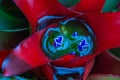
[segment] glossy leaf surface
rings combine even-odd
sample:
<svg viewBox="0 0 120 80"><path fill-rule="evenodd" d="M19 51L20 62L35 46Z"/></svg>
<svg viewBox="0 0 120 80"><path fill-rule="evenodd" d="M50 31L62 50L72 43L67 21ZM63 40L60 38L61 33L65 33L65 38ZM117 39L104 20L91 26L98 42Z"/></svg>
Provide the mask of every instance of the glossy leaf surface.
<svg viewBox="0 0 120 80"><path fill-rule="evenodd" d="M119 24L120 17L118 17L120 14L119 12L115 12L117 13L104 13L92 14L88 14L84 16L83 16L85 21L90 25L93 30L94 33L96 37L96 48L94 54L95 52L95 54L83 57L78 58L74 60L74 59L69 60L71 61L69 65L67 63L66 66L69 67L73 67L73 63L75 67L75 65L78 66L82 65L86 62L93 58L97 55L101 53L99 52L104 52L102 51L117 47L120 45L119 40L120 42L120 36L116 36L119 34L120 34L120 26L119 28L120 22ZM114 39L113 37L114 35ZM70 65L71 63L72 65Z"/></svg>
<svg viewBox="0 0 120 80"><path fill-rule="evenodd" d="M16 8L15 4L12 4L14 3L10 0L2 0L0 3L0 50L9 49L13 48L22 40L29 35L29 32L27 26L28 28L28 24L25 18L23 17L18 17L17 15L23 14L17 9L19 8ZM18 12L14 14L13 13L13 12ZM21 14L18 14L19 13Z"/></svg>
<svg viewBox="0 0 120 80"><path fill-rule="evenodd" d="M80 0L57 0L60 2L65 6L68 7L70 7L78 3Z"/></svg>
<svg viewBox="0 0 120 80"><path fill-rule="evenodd" d="M26 37L30 34L29 33L27 26L28 28L28 24L25 18L23 17L18 16L18 15L22 15L22 13L18 10L20 9L16 8L15 4L12 4L14 3L10 0L1 0L0 3L0 68L2 63L2 62L8 55L9 53L10 55L11 50L17 45Z"/></svg>
<svg viewBox="0 0 120 80"><path fill-rule="evenodd" d="M49 15L54 16L74 16L75 14L76 13L72 13L72 11L66 8L62 5L56 0L51 0L53 1L47 0L14 0L14 1L16 4L21 10L27 18L31 24L32 28L32 31L35 32L38 25L38 20L43 17L46 16L51 16Z"/></svg>
<svg viewBox="0 0 120 80"><path fill-rule="evenodd" d="M40 43L41 45L41 40L43 39L41 39L45 30L45 29L41 31L40 31L29 37L16 47L12 52L12 55L11 53L9 57L8 55L8 59L7 57L6 59L3 63L2 68L4 72L5 77L6 76L18 74L28 71L28 70L37 67L35 66L39 66L47 64L47 63L51 61L45 56L44 52L43 52ZM24 68L22 68L20 67L24 66ZM18 65L15 64L20 64ZM13 70L14 68L14 72Z"/></svg>
<svg viewBox="0 0 120 80"><path fill-rule="evenodd" d="M0 31L3 30L13 30L25 28L27 26L28 26L26 22L25 24L25 20L20 18L21 19L17 18L16 18L12 16L11 16L0 9Z"/></svg>
<svg viewBox="0 0 120 80"><path fill-rule="evenodd" d="M114 10L117 6L120 1L118 0L106 0L103 10L103 12L110 12Z"/></svg>
<svg viewBox="0 0 120 80"><path fill-rule="evenodd" d="M101 13L89 14L83 14L82 18L80 14L80 17L77 19L83 20L92 28L95 34L96 40L96 47L95 51L91 55L83 57L70 56L68 55L60 58L54 62L52 60L52 64L56 66L65 67L70 68L84 66L91 60L90 65L86 67L88 69L86 69L84 78L85 80L89 72L92 67L94 62L92 59L102 52L108 49L120 46L119 42L120 40L120 36L116 36L119 34L120 34L120 26L119 28L120 22L119 24L120 18L120 13L118 12L116 13L104 13L106 14ZM38 32L37 32L28 38L23 41L19 46L15 48L10 56L4 61L3 66L4 75L7 76L18 74L25 72L31 69L36 67L45 65L51 62L46 56L43 51L41 45L43 35L46 29L44 29ZM52 2L45 0L30 0L32 1L27 0L23 0L23 3L22 0L14 0L15 2L24 13L31 23L34 32L36 28L36 26L35 26L38 20L44 16L49 15L53 15L66 16L67 14L68 18L70 16L77 16L79 15L70 10L66 8L60 4L55 0ZM89 10L92 10L93 12L97 12L101 11L104 1L105 0L99 0L102 1L99 6L96 8L94 7L96 5L91 6L90 8L86 7L82 8L84 13L84 10L89 12ZM44 66L47 67L47 71L42 71L45 73L49 72L50 66L48 69L48 66ZM47 74L49 75L46 75L48 78L53 79L50 77L52 73ZM79 4L81 4L84 6L85 0ZM33 13L30 13L31 9L34 10ZM56 11L56 7L59 7L58 11L57 9ZM24 66L25 67L21 69L22 66ZM50 4L55 4L54 6ZM15 65L17 63L20 65ZM62 62L63 63L58 63L58 62ZM38 1L42 1L41 3ZM93 7L95 8L93 9L92 9ZM114 39L113 37L114 35ZM65 59L65 63L64 61ZM88 10L85 10L86 9Z"/></svg>
<svg viewBox="0 0 120 80"><path fill-rule="evenodd" d="M1 0L0 5L0 30L13 30L22 29L26 27L28 27L28 25L27 21L24 17L24 16L19 17L21 16L19 15L23 15L21 12L13 2L14 1L8 0Z"/></svg>
<svg viewBox="0 0 120 80"><path fill-rule="evenodd" d="M98 27L98 26L100 26L100 24L98 25L98 24L93 25L94 19L99 19L97 21L101 20L101 16L103 19L108 19L103 17L109 17L109 20L110 22L109 23L112 21L113 21L111 24L114 24L114 26L111 25L110 27L112 28L108 28L113 30L113 27L115 28L115 32L113 32L115 35L120 32L119 30L119 27L118 27L119 26L119 23L117 23L114 21L113 20L116 19L116 15L113 15L113 14L108 14L107 16L106 14L101 14L102 15L96 16L96 15L92 15L88 17L86 17L90 19L91 18L91 24L96 33L97 38L96 40L98 40L98 42L104 40L104 39L108 39L108 38L106 38L106 36L108 36L108 32L105 31L105 30L102 29L101 27ZM70 60L70 64L72 63L72 65L68 66L68 64L66 65L67 67L75 67L75 66L77 67L77 66L84 65L85 63L94 57L98 54L90 55L90 56L86 56L86 57L80 57L80 58L74 60L74 59ZM21 52L20 55L18 55L19 57L23 58L26 61L30 64L34 66L37 66L38 64L35 63L37 61L39 63L39 60L37 60L33 62L31 58L29 56L26 56L26 54L24 55ZM34 39L31 41L36 42L34 45L38 45L39 43L38 43L40 41L40 39L38 39L37 35L38 35L38 33L34 34L34 36L35 38L30 37L30 39ZM107 48L107 49L109 48L108 45L105 46L105 48L103 48L103 46L101 45L100 44L98 45L98 51L100 49L100 51L101 51ZM106 34L105 37L103 36L103 38L100 38L101 37L101 31L103 31L106 32ZM32 51L35 51L36 52L36 55L40 54L38 52L39 52L38 50L35 49L35 50L32 50L30 53L31 53L32 56L34 52L32 53ZM102 23L102 25L101 25L103 27L105 28L106 26L108 26L109 24ZM119 45L119 44L117 44L118 42L115 44L114 45L109 45L110 47L113 47ZM30 47L25 49L25 52L31 50L31 49L28 48L32 48ZM119 40L119 36L116 36L116 40L114 41ZM39 59L39 56L34 56L34 58ZM16 56L19 52L13 52ZM115 16L114 18L110 18L110 15L113 15L112 17ZM41 34L39 33L42 36L43 33L42 31L40 31L41 32ZM99 31L96 29L97 27L99 28ZM22 46L23 44L21 46L22 48L21 50L24 50ZM24 44L26 44L27 41L28 41L29 39L28 40L26 40L26 42ZM29 43L29 44L27 43L29 45L32 44L33 45L32 43ZM73 62L73 60L77 62L72 63ZM36 47L36 48L41 49L39 47ZM19 47L17 51L19 51ZM91 16L94 16L91 18ZM26 49L29 49L29 50L26 50ZM119 13L117 13L118 15ZM35 39L35 41L33 41ZM37 39L38 41L36 41ZM118 18L119 21L119 18ZM38 58L35 58L38 57ZM102 50L101 49L102 48ZM75 64L73 65L73 64ZM115 14L115 13L114 13ZM105 15L106 15L106 16ZM87 19L86 19L87 20ZM93 21L93 22L92 21ZM116 25L116 26L115 26ZM94 26L94 27L93 26ZM108 29L107 29L108 30ZM36 35L36 36L35 35ZM110 37L111 38L111 37ZM110 41L110 40L109 40ZM110 42L111 43L111 42ZM29 57L29 58L28 58ZM44 60L44 59L43 59ZM7 66L8 66L8 65Z"/></svg>
<svg viewBox="0 0 120 80"><path fill-rule="evenodd" d="M78 12L101 12L102 9L104 5L105 0L90 0L92 1L86 0L80 0L80 2L74 6L73 6L72 10L73 9Z"/></svg>
<svg viewBox="0 0 120 80"><path fill-rule="evenodd" d="M120 34L120 26L119 28L120 22L119 24L120 18L120 12L116 12L114 13L103 13L89 14L84 16L85 21L90 25L96 37L96 48L97 52L99 52L110 49L111 48L115 48L120 46L119 40L120 42L120 36L117 35Z"/></svg>

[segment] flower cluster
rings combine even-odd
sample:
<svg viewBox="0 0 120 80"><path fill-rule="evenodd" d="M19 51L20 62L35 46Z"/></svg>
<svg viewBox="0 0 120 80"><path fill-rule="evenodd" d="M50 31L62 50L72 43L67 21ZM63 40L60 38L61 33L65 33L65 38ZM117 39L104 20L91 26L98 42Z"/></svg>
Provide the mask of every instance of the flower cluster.
<svg viewBox="0 0 120 80"><path fill-rule="evenodd" d="M26 72L35 68L38 68L39 72L39 74L43 74L47 79L52 80L59 80L61 77L67 80L70 79L86 80L88 75L90 72L94 64L95 60L96 56L100 55L98 58L99 66L96 63L95 65L99 67L93 69L93 73L97 72L100 73L100 67L102 65L101 61L106 62L107 66L114 68L113 64L115 64L118 60L118 66L120 66L120 60L118 59L111 59L113 58L107 50L111 49L112 48L116 48L120 46L120 36L117 34L120 34L120 12L115 12L103 13L102 11L105 1L106 0L81 0L75 5L69 8L67 8L61 4L61 3L56 0L13 0L15 3L20 9L28 20L29 21L32 32L32 34L27 38L20 43L17 47L13 49L11 53L4 61L2 65L2 68L4 76L11 76L21 74ZM107 71L106 65L104 65L105 71L101 71L107 74L109 73L111 74L120 75L119 71L111 70L112 74L108 69ZM109 61L107 60L111 60L115 61L115 63L108 65ZM99 61L100 58L101 60Z"/></svg>

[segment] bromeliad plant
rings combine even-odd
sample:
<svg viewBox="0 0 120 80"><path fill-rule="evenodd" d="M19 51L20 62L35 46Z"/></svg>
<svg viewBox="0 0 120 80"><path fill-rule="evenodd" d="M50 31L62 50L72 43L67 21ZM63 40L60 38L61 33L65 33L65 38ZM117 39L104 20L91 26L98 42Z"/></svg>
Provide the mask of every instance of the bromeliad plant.
<svg viewBox="0 0 120 80"><path fill-rule="evenodd" d="M119 40L120 42L120 36L117 34L120 34L120 22L119 24L120 16L120 12L108 13L101 13L105 0L91 0L90 2L87 0L82 0L77 4L71 8L67 8L62 5L56 0L13 0L16 4L21 10L27 18L31 25L32 30L33 34L22 42L17 46L3 63L2 67L4 75L5 76L11 76L23 73L34 68L39 67L41 70L40 74L44 74L49 80L56 80L61 76L71 74L79 75L80 76L76 79L80 79L82 75L83 80L86 80L87 76L89 73L94 63L94 60L96 56L105 51L109 49L118 47L119 46L120 46Z"/></svg>

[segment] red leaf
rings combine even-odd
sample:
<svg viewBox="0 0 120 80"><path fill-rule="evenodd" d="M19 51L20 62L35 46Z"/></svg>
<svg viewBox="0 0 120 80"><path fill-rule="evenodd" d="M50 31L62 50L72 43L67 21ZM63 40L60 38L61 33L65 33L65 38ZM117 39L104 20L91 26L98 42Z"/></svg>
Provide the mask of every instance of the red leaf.
<svg viewBox="0 0 120 80"><path fill-rule="evenodd" d="M0 50L0 68L2 65L2 63L7 56L9 55L12 50L13 49L8 49L10 50Z"/></svg>
<svg viewBox="0 0 120 80"><path fill-rule="evenodd" d="M109 52L104 52L96 58L96 60L92 73L96 73L109 74L119 75L120 77L120 59L115 56Z"/></svg>
<svg viewBox="0 0 120 80"><path fill-rule="evenodd" d="M18 74L24 72L37 66L45 65L46 64L51 61L52 60L50 60L47 58L42 50L41 45L42 47L41 43L42 45L42 37L44 33L44 31L47 29L43 29L45 30L42 30L34 34L28 38L26 39L14 49L10 55L3 63L2 69L3 69L5 77L6 76L8 76Z"/></svg>
<svg viewBox="0 0 120 80"><path fill-rule="evenodd" d="M64 65L67 67L75 67L83 65L88 62L88 61L92 59L102 52L111 48L117 47L120 46L119 40L120 42L120 36L117 34L120 34L120 26L119 28L120 24L119 22L120 20L120 12L116 12L118 13L104 13L88 14L84 15L84 19L90 26L92 28L96 38L96 43L95 41L96 46L95 47L95 51L90 55L83 57L79 57L75 59L72 59L70 63L69 61L69 64ZM81 17L80 18L81 20Z"/></svg>
<svg viewBox="0 0 120 80"><path fill-rule="evenodd" d="M94 53L91 55L80 57L79 56L71 59L65 64L61 65L64 67L70 68L83 66L87 64L85 63L88 63L90 60L95 58L98 53Z"/></svg>
<svg viewBox="0 0 120 80"><path fill-rule="evenodd" d="M46 65L44 65L40 67L43 73L49 80L53 80L53 71L52 67L48 64Z"/></svg>
<svg viewBox="0 0 120 80"><path fill-rule="evenodd" d="M49 15L56 16L68 16L72 15L72 16L76 13L74 13L70 10L66 8L62 5L56 0L14 0L14 1L16 4L18 6L28 19L32 26L32 30L35 31L37 26L38 19L39 19L45 16L51 16Z"/></svg>
<svg viewBox="0 0 120 80"><path fill-rule="evenodd" d="M115 48L119 46L120 46L120 35L119 37L120 31L120 21L119 23L120 19L120 12L115 12L117 13L104 13L88 14L84 16L85 21L89 24L93 31L95 35L96 39L96 50L98 53L102 52L111 48Z"/></svg>
<svg viewBox="0 0 120 80"><path fill-rule="evenodd" d="M31 65L26 63L26 62L15 55L14 54L10 54L8 57L8 58L5 59L2 65L2 69L4 77L5 76L13 76L17 74L20 74L29 70L33 68Z"/></svg>
<svg viewBox="0 0 120 80"><path fill-rule="evenodd" d="M102 9L105 2L105 0L89 0L91 1L87 0L80 0L80 2L73 7L71 8L75 10L75 11L82 12L100 12Z"/></svg>
<svg viewBox="0 0 120 80"><path fill-rule="evenodd" d="M52 65L56 66L60 66L64 67L62 66L70 62L71 60L76 58L76 55L66 55L62 56L62 57L58 59L53 62L51 62Z"/></svg>
<svg viewBox="0 0 120 80"><path fill-rule="evenodd" d="M85 67L85 71L83 75L83 80L86 80L90 72L93 67L95 59L90 60L88 63L87 63Z"/></svg>

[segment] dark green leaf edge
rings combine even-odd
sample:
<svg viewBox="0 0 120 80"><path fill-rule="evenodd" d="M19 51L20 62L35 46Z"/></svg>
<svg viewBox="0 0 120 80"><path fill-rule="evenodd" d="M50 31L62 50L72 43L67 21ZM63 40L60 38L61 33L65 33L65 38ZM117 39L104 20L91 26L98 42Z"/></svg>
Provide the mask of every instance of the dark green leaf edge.
<svg viewBox="0 0 120 80"><path fill-rule="evenodd" d="M119 58L120 58L120 48L114 48L108 51L112 52L111 53Z"/></svg>
<svg viewBox="0 0 120 80"><path fill-rule="evenodd" d="M0 30L11 30L22 29L29 26L25 19L17 18L9 15L1 10L0 11Z"/></svg>
<svg viewBox="0 0 120 80"><path fill-rule="evenodd" d="M70 7L78 3L80 0L58 0L60 3L67 7Z"/></svg>

